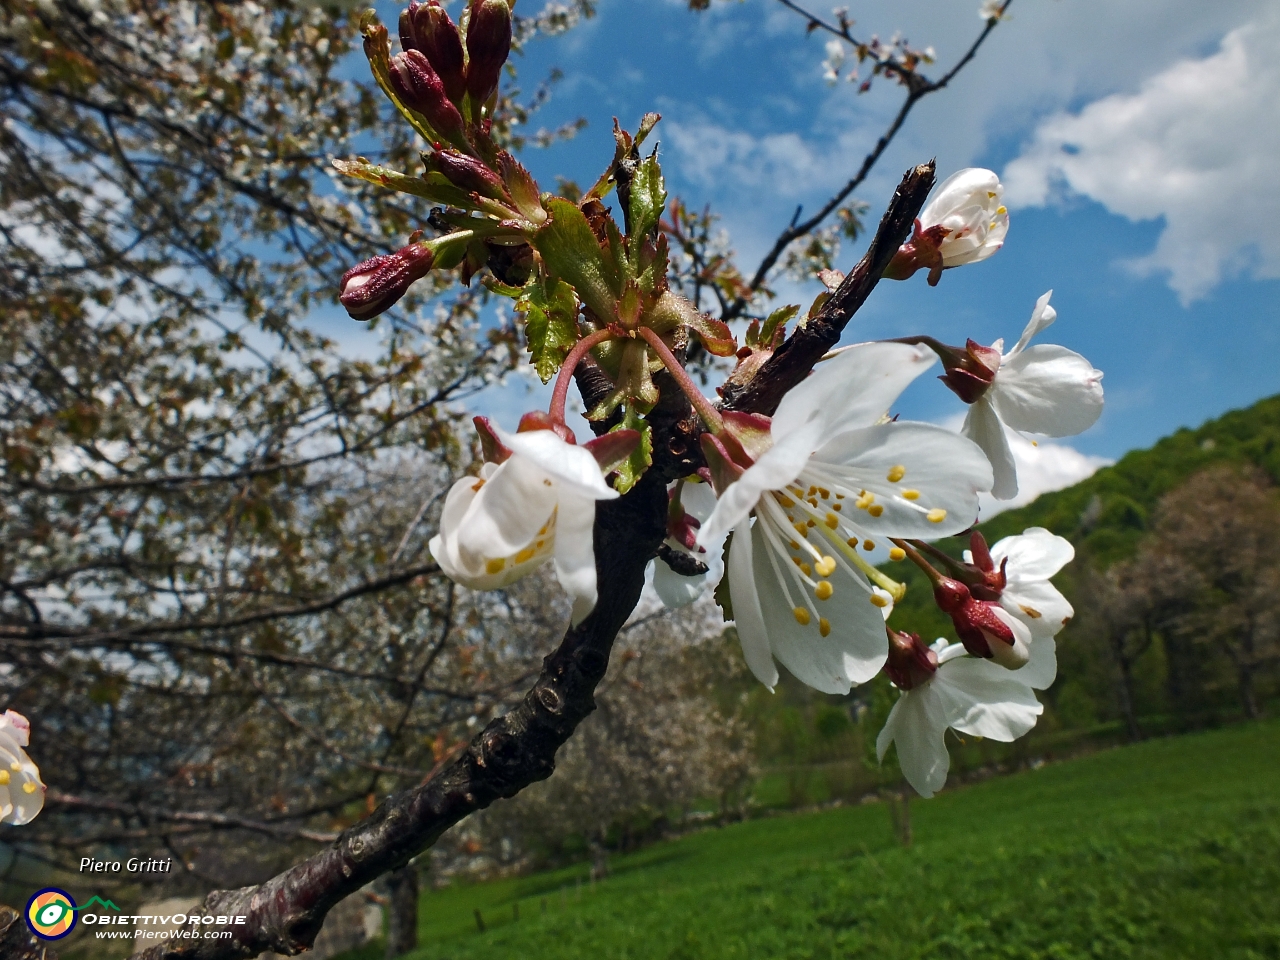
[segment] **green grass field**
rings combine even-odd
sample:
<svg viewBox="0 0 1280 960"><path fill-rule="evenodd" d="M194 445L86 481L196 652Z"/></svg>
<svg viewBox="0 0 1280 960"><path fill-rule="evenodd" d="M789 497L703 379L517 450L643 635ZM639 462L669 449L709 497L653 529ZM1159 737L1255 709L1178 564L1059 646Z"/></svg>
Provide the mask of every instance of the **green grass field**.
<svg viewBox="0 0 1280 960"><path fill-rule="evenodd" d="M713 960L733 958L927 958L1213 958L1219 960L1280 957L1280 722L1235 727L1121 748L956 790L911 805L916 843L908 850L895 845L885 805L873 804L756 820L663 843L613 862L614 875L591 890L583 867L497 882L432 891L422 898L419 960ZM488 930L477 932L475 910L481 910Z"/></svg>

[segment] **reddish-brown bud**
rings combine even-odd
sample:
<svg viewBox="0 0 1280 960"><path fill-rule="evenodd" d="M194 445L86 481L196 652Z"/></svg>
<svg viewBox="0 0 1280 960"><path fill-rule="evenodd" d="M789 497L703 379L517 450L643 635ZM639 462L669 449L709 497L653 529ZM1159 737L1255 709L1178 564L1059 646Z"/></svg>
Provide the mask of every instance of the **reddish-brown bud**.
<svg viewBox="0 0 1280 960"><path fill-rule="evenodd" d="M425 276L431 270L435 256L426 243L413 243L393 254L376 256L352 268L343 275L340 284L339 300L353 319L366 321L382 313L403 297L412 283Z"/></svg>
<svg viewBox="0 0 1280 960"><path fill-rule="evenodd" d="M1029 655L1026 643L1017 636L1012 625L1012 618L1006 619L997 614L998 602L974 599L968 587L956 580L941 576L934 584L934 594L936 605L950 616L958 637L968 653L986 659L991 659L1012 670L1026 663Z"/></svg>
<svg viewBox="0 0 1280 960"><path fill-rule="evenodd" d="M436 144L436 152L423 154L422 158L427 172L441 173L451 183L461 189L495 199L504 199L505 189L500 176L479 160L453 149L446 148L441 144Z"/></svg>
<svg viewBox="0 0 1280 960"><path fill-rule="evenodd" d="M460 103L466 91L465 60L461 36L457 27L437 0L430 0L424 4L414 3L401 15L400 24L401 43L405 50L416 49L425 55L443 83L449 99L456 104Z"/></svg>
<svg viewBox="0 0 1280 960"><path fill-rule="evenodd" d="M550 430L568 444L576 445L576 438L573 432L565 424L556 422L546 411L529 411L521 417L517 429L517 433L545 430Z"/></svg>
<svg viewBox="0 0 1280 960"><path fill-rule="evenodd" d="M512 33L510 9L506 0L481 0L472 7L466 42L468 57L466 87L475 109L486 103L497 90L501 69L509 56Z"/></svg>
<svg viewBox="0 0 1280 960"><path fill-rule="evenodd" d="M887 676L900 690L910 690L930 680L938 669L938 658L936 653L924 645L916 634L900 633L888 627L888 656L884 669Z"/></svg>
<svg viewBox="0 0 1280 960"><path fill-rule="evenodd" d="M465 136L463 117L448 97L443 83L425 55L416 49L412 49L391 58L389 79L397 96L405 106L420 113L443 138L454 140Z"/></svg>

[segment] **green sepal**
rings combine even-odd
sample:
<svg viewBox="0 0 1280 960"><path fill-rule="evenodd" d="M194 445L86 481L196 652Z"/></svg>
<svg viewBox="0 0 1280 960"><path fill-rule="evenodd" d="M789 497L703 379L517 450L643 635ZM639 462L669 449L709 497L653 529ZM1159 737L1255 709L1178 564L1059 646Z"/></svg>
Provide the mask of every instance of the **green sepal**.
<svg viewBox="0 0 1280 960"><path fill-rule="evenodd" d="M634 430L640 433L640 442L628 458L616 467L616 478L612 484L619 494L625 494L632 489L652 463L652 432L649 425L629 404L621 422L610 433L622 430Z"/></svg>
<svg viewBox="0 0 1280 960"><path fill-rule="evenodd" d="M614 305L620 289L619 277L612 264L607 262L586 218L575 204L559 199L552 199L547 205L551 220L539 229L532 241L552 275L569 283L580 298L603 323L614 320Z"/></svg>
<svg viewBox="0 0 1280 960"><path fill-rule="evenodd" d="M799 312L799 305L789 305L774 310L765 321L754 341L749 345L776 348L774 340L779 330L784 327Z"/></svg>
<svg viewBox="0 0 1280 960"><path fill-rule="evenodd" d="M361 179L399 192L423 198L431 202L455 207L474 208L470 194L447 182L443 176L438 174L429 175L429 179L407 175L369 162L362 157L355 160L333 159L332 166L345 176Z"/></svg>
<svg viewBox="0 0 1280 960"><path fill-rule="evenodd" d="M532 363L544 384L555 376L568 353L578 340L578 304L573 288L562 280L535 280L521 290L516 309L526 314L526 339Z"/></svg>

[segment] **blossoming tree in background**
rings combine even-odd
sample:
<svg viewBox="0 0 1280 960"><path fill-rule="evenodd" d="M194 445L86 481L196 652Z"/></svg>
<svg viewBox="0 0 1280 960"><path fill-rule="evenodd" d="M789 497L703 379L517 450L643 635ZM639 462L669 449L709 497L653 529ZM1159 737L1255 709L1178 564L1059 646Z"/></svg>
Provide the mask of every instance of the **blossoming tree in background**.
<svg viewBox="0 0 1280 960"><path fill-rule="evenodd" d="M533 368L555 387L548 410L528 411L513 434L476 418L482 465L449 489L429 551L440 569L465 589L506 588L550 560L571 607L569 630L526 696L413 789L393 795L318 854L258 886L209 894L204 910L250 918L230 939L153 946L146 957L248 957L266 949L293 954L311 943L329 907L374 878L400 867L465 816L552 774L557 751L591 709L616 635L636 606L651 562L663 600L682 605L711 589L737 630L747 668L767 687L778 682L777 663L820 692L843 693L884 673L901 692L881 735L880 752L894 742L906 778L926 797L946 782L946 729L1011 740L1029 730L1040 711L1034 692L1053 683L1056 635L1073 611L1048 580L1072 554L1065 541L1037 529L988 547L976 533L964 561L955 560L930 541L967 532L977 518L979 493L1011 498L1017 489L1004 427L1066 436L1090 426L1102 408L1101 374L1071 350L1027 342L1055 318L1046 293L1015 348L945 345L925 335L836 349L846 326L883 278L906 281L921 269L935 286L947 270L978 262L998 252L1009 228L998 179L989 170L959 170L937 187L931 162L906 172L860 260L847 274L834 269L831 237L797 259L792 248L833 214L858 235L858 209L845 205L917 101L946 86L1004 14L1009 2L985 6L982 36L951 71L931 82L918 71L933 56L900 43L857 43L843 15L835 25L803 15L849 47L873 77L891 77L907 91L902 111L860 170L813 219L789 226L749 280L713 249L709 221L668 200L656 148L647 147L660 117L647 113L632 134L615 122L615 151L598 180L585 191L544 192L496 124L503 70L512 46L512 1L469 0L456 22L436 0L409 3L398 24L398 48L371 12L361 20L364 50L379 88L425 149L421 169L343 157L332 164L343 177L396 196L397 224L414 227L399 247L350 266L337 284L338 299L355 321L380 317L422 282L440 287L448 274L512 303ZM904 586L866 558L878 546L925 571L961 642L928 645L892 616ZM944 383L972 407L963 432L897 419L892 409L902 390L941 359ZM812 304L763 312L768 278L782 257L791 270L812 261L826 289ZM577 387L596 437L580 443L564 418L571 385ZM716 361L727 366L718 401L709 400L690 371L705 375Z"/></svg>

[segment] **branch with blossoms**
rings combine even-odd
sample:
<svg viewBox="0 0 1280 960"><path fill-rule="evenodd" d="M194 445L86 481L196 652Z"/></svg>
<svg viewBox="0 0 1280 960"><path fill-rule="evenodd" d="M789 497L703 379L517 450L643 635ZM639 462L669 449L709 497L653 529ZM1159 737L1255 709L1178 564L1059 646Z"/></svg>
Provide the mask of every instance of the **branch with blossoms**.
<svg viewBox="0 0 1280 960"><path fill-rule="evenodd" d="M549 409L526 412L514 432L475 418L484 463L448 491L430 551L443 573L470 590L502 589L549 561L572 604L568 632L525 697L417 787L392 796L324 850L257 886L208 894L203 912L247 917L229 939L158 944L142 956L210 960L302 951L312 943L329 908L377 877L402 866L464 817L553 774L556 753L590 712L616 636L636 606L651 562L660 594L671 606L690 602L720 582L716 597L737 631L748 668L771 689L779 678L777 663L820 692L844 693L884 672L902 692L880 740L895 743L907 779L925 796L945 782L947 727L1007 740L1028 730L1040 708L1032 692L1053 682L1055 635L1072 611L1047 580L1070 556L1069 544L1040 530L989 547L976 535L966 560L953 560L930 541L966 532L977 518L979 493L1016 491L1016 473L999 446L1004 427L1060 435L1090 425L1101 410L1100 373L1071 351L1027 343L1054 318L1045 295L1017 346L945 345L925 335L835 349L846 327L882 279L904 280L923 269L934 284L946 270L986 259L1000 249L1009 225L998 181L988 170L960 170L935 191L932 162L906 172L860 262L848 274L823 270L825 290L806 310L790 306L750 323L741 340L668 284L667 196L657 151L643 149L660 117L648 113L633 134L615 124L615 153L597 182L576 200L544 193L527 170L494 140L492 119L513 34L509 0L470 0L457 24L436 0L410 4L399 20L400 53L371 12L362 23L365 51L380 88L426 145L420 172L395 170L359 158L334 161L340 173L425 201L421 226L400 250L357 264L340 279L338 299L356 321L380 316L428 274L451 271L515 302L532 366L554 388ZM911 561L928 574L937 604L951 617L961 643L935 649L886 623L905 586L865 556L883 543L893 562ZM963 433L887 416L900 393L940 358L944 382L972 407ZM737 363L713 403L685 370L694 345ZM576 383L596 437L580 444L564 419L568 393Z"/></svg>

